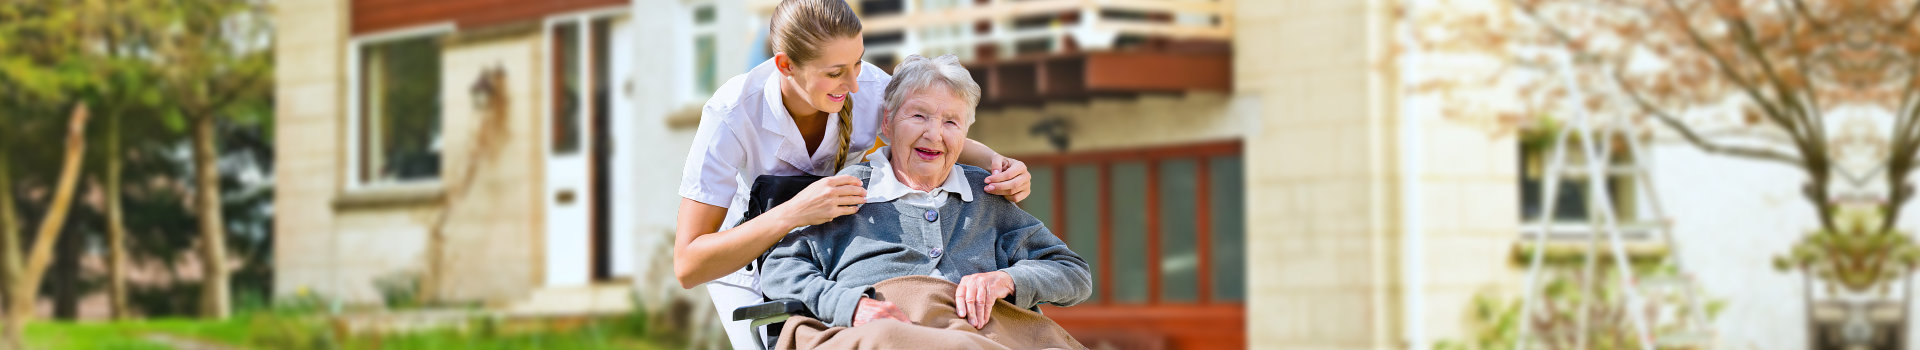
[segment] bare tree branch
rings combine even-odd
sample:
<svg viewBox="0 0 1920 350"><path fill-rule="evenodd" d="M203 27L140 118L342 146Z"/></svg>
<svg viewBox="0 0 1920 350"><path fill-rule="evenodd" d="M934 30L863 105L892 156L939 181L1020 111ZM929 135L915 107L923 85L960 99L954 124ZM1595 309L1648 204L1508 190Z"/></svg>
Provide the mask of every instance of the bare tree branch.
<svg viewBox="0 0 1920 350"><path fill-rule="evenodd" d="M1781 112L1779 108L1771 103L1758 90L1753 84L1741 76L1727 58L1714 52L1713 48L1690 22L1686 20L1686 12L1673 0L1667 0L1671 14L1679 25L1699 50L1713 60L1720 69L1723 75L1738 86L1758 105L1762 108L1764 114L1787 130L1790 134L1795 135L1796 142L1802 142L1804 130ZM1804 150L1806 145L1800 145Z"/></svg>
<svg viewBox="0 0 1920 350"><path fill-rule="evenodd" d="M1758 148L1742 147L1718 144L1709 141L1676 117L1654 105L1635 90L1620 77L1617 71L1613 78L1616 83L1635 103L1642 110L1676 131L1685 139L1694 146L1710 153L1719 154L1780 163L1800 168L1804 166L1803 161L1797 157L1780 151Z"/></svg>

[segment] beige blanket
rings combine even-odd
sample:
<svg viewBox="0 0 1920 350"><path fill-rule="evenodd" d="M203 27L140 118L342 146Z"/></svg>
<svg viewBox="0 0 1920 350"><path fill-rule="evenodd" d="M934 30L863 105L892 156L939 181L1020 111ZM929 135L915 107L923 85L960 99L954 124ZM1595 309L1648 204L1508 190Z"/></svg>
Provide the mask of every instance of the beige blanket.
<svg viewBox="0 0 1920 350"><path fill-rule="evenodd" d="M777 349L1079 349L1086 349L1057 324L1036 312L1019 308L1004 300L997 301L988 324L984 328L976 329L959 316L952 300L957 284L932 276L904 276L885 280L875 285L875 299L892 302L914 322L909 324L890 319L877 320L858 327L830 327L819 320L805 317L794 317L787 320L776 345Z"/></svg>

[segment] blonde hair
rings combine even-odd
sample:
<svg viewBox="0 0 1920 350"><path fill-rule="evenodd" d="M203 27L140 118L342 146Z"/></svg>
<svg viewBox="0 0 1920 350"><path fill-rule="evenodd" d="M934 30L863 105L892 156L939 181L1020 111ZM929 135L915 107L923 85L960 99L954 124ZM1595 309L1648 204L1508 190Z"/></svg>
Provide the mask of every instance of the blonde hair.
<svg viewBox="0 0 1920 350"><path fill-rule="evenodd" d="M830 40L856 36L862 32L862 24L857 16L844 0L784 0L774 8L769 27L768 44L771 52L784 53L794 63L808 62L819 57L818 48L825 45ZM851 144L853 99L848 98L838 114L839 124L838 136L841 145L834 164L835 171L844 167Z"/></svg>

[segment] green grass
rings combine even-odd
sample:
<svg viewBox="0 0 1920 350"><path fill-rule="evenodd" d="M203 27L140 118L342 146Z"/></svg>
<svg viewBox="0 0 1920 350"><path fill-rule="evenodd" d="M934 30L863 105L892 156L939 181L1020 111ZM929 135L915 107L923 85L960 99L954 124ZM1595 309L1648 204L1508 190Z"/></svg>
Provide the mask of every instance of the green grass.
<svg viewBox="0 0 1920 350"><path fill-rule="evenodd" d="M29 323L26 330L27 344L33 348L56 349L167 349L171 347L149 340L152 335L163 335L226 344L238 344L247 342L248 327L244 320L237 319L221 322L206 322L178 319L167 319L109 322L64 322L46 321Z"/></svg>
<svg viewBox="0 0 1920 350"><path fill-rule="evenodd" d="M477 350L498 349L665 349L673 348L654 341L605 331L596 327L588 327L588 329L555 333L537 333L506 336L490 336L467 334L449 331L437 331L375 337L356 337L344 343L343 348L354 349L469 349Z"/></svg>
<svg viewBox="0 0 1920 350"><path fill-rule="evenodd" d="M62 322L46 321L30 323L27 329L27 344L33 348L56 349L170 349L169 345L151 340L156 336L222 345L245 349L529 349L543 348L566 349L675 349L669 343L647 337L619 319L594 322L571 330L526 332L499 334L489 331L456 332L451 330L379 335L359 335L337 340L323 320L318 317L262 313L238 316L225 321L204 321L188 319L160 319L107 322Z"/></svg>

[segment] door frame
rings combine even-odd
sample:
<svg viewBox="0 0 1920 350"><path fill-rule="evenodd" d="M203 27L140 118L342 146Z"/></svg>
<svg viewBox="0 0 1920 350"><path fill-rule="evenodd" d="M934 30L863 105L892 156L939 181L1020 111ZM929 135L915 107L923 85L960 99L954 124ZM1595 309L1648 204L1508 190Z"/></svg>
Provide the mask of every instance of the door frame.
<svg viewBox="0 0 1920 350"><path fill-rule="evenodd" d="M542 286L584 285L614 279L613 257L622 255L612 225L611 179L606 174L611 171L610 142L617 137L608 127L615 116L605 115L605 119L597 118L600 101L593 88L601 75L594 62L594 22L608 20L608 34L613 34L630 14L627 5L571 12L549 16L542 21L540 49L545 54L541 64L540 84L543 90L539 123L542 175L539 199L544 221L540 238ZM557 101L562 92L559 59L573 60L580 66L578 86L580 105L572 118L578 118L577 151L564 155L556 154ZM574 24L579 40L574 52L561 53L556 36L558 26ZM565 214L585 216L562 218L555 202L569 196L561 189L571 186L571 203L585 207ZM618 99L618 78L608 74L608 98ZM621 63L613 60L615 44L609 40L607 47L608 70ZM557 222L585 219L584 225L559 225L571 227L556 229ZM580 175L561 177L563 169L576 168ZM585 233L559 232L573 228L585 229ZM615 109L610 100L606 108Z"/></svg>

